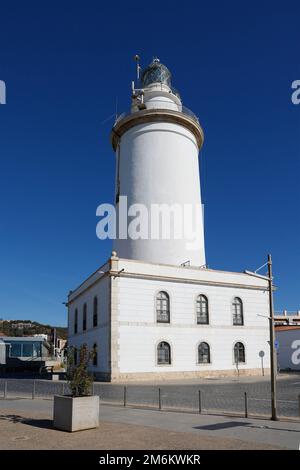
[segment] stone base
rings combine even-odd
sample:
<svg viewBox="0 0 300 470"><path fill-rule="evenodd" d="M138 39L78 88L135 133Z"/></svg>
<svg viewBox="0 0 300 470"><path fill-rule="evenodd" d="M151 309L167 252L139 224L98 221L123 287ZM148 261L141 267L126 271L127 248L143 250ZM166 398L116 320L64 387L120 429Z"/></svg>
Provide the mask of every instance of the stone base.
<svg viewBox="0 0 300 470"><path fill-rule="evenodd" d="M262 377L262 372L260 368L253 369L240 369L238 374L235 368L231 370L201 371L163 372L156 372L134 373L112 373L109 381L114 383L136 381L134 382L145 381L175 381L173 380L184 381L185 379L210 378L220 378L244 376L255 376ZM264 375L270 375L270 369L264 369Z"/></svg>
<svg viewBox="0 0 300 470"><path fill-rule="evenodd" d="M53 424L54 428L71 432L99 427L99 396L72 397L70 396L54 396L53 415Z"/></svg>

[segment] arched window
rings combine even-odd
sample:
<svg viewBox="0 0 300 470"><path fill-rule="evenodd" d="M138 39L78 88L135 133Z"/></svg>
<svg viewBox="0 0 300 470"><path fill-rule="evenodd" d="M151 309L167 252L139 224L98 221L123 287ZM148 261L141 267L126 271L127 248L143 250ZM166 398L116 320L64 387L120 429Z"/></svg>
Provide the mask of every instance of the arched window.
<svg viewBox="0 0 300 470"><path fill-rule="evenodd" d="M76 307L74 317L74 334L77 334L78 330L78 310Z"/></svg>
<svg viewBox="0 0 300 470"><path fill-rule="evenodd" d="M170 345L166 342L160 342L157 347L157 363L160 364L171 364L171 352Z"/></svg>
<svg viewBox="0 0 300 470"><path fill-rule="evenodd" d="M197 297L196 304L197 320L197 324L207 324L210 322L209 321L208 300L206 296L201 294Z"/></svg>
<svg viewBox="0 0 300 470"><path fill-rule="evenodd" d="M156 299L156 306L157 322L169 323L170 321L170 305L169 296L166 291L165 293L164 291L161 291L157 294Z"/></svg>
<svg viewBox="0 0 300 470"><path fill-rule="evenodd" d="M244 324L243 313L243 304L241 299L237 297L235 297L232 302L232 309L233 321L233 325L242 325Z"/></svg>
<svg viewBox="0 0 300 470"><path fill-rule="evenodd" d="M98 362L98 350L97 345L98 344L94 343L93 348L93 355L92 359L93 363L93 366L97 366Z"/></svg>
<svg viewBox="0 0 300 470"><path fill-rule="evenodd" d="M97 296L94 297L93 306L93 327L96 327L98 324L98 301Z"/></svg>
<svg viewBox="0 0 300 470"><path fill-rule="evenodd" d="M234 358L235 364L241 363L245 363L245 348L243 344L244 343L238 342L234 345Z"/></svg>
<svg viewBox="0 0 300 470"><path fill-rule="evenodd" d="M201 342L198 347L198 363L201 364L209 364L210 362L210 346L205 342Z"/></svg>
<svg viewBox="0 0 300 470"><path fill-rule="evenodd" d="M83 331L85 331L87 328L87 304L85 303L83 307L83 311L82 326Z"/></svg>

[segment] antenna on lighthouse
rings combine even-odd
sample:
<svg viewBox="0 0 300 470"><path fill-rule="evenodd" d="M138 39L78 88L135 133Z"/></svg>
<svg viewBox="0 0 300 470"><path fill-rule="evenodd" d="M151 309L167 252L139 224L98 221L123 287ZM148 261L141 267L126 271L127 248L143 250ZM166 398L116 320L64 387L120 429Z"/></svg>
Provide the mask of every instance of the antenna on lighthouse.
<svg viewBox="0 0 300 470"><path fill-rule="evenodd" d="M136 62L136 70L137 88L139 87L140 71L141 67L140 66L140 56L135 54L134 59Z"/></svg>
<svg viewBox="0 0 300 470"><path fill-rule="evenodd" d="M140 61L140 56L135 54L134 59L136 62L136 78L137 82L135 87L135 81L132 81L132 96L133 104L138 110L142 110L146 109L146 106L144 102L144 92L140 87L140 71L141 69L139 61Z"/></svg>

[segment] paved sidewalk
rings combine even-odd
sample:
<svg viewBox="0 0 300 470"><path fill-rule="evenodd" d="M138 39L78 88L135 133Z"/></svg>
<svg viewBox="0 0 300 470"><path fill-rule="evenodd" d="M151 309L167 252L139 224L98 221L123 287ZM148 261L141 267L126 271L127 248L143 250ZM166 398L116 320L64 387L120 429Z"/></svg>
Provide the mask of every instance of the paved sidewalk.
<svg viewBox="0 0 300 470"><path fill-rule="evenodd" d="M300 423L282 422L274 422L267 420L232 418L208 415L197 415L182 413L152 411L101 405L101 424L99 429L80 432L70 434L52 429L52 400L0 400L0 449L178 449L299 449L300 433Z"/></svg>
<svg viewBox="0 0 300 470"><path fill-rule="evenodd" d="M238 439L253 445L259 445L263 447L272 446L298 450L300 443L300 423L281 421L274 422L269 420L257 419L235 418L223 416L211 415L202 415L172 412L164 412L132 409L128 408L106 407L102 406L101 411L101 415L103 419L112 422L143 424L150 427L155 426L167 430L175 430L183 432L187 432L201 436L208 436L222 438Z"/></svg>

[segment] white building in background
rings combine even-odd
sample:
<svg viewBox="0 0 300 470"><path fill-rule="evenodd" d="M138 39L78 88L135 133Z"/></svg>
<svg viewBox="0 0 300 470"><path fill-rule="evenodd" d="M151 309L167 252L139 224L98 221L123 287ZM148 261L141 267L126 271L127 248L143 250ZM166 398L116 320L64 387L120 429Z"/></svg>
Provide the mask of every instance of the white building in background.
<svg viewBox="0 0 300 470"><path fill-rule="evenodd" d="M198 154L203 142L203 132L197 118L182 106L180 96L171 86L169 70L156 58L143 73L139 90L133 89L131 113L119 117L112 130L112 144L116 154L116 209L122 203L122 196L127 196L128 205L141 204L151 212L151 204L190 205L198 210L199 222L196 241L192 251L188 247L188 235L177 239L131 239L120 236L114 243L114 250L109 260L68 296L68 344L78 348L85 343L95 352L91 369L98 378L112 381L174 379L261 373L262 359L264 370L269 368L269 326L265 316L269 315L268 281L264 276L207 269L205 260L203 218L201 203ZM124 221L118 219L118 229Z"/></svg>
<svg viewBox="0 0 300 470"><path fill-rule="evenodd" d="M275 317L274 315L276 325L292 325L290 326L296 325L300 325L300 310L291 312L291 311L284 310L281 312L275 312Z"/></svg>

